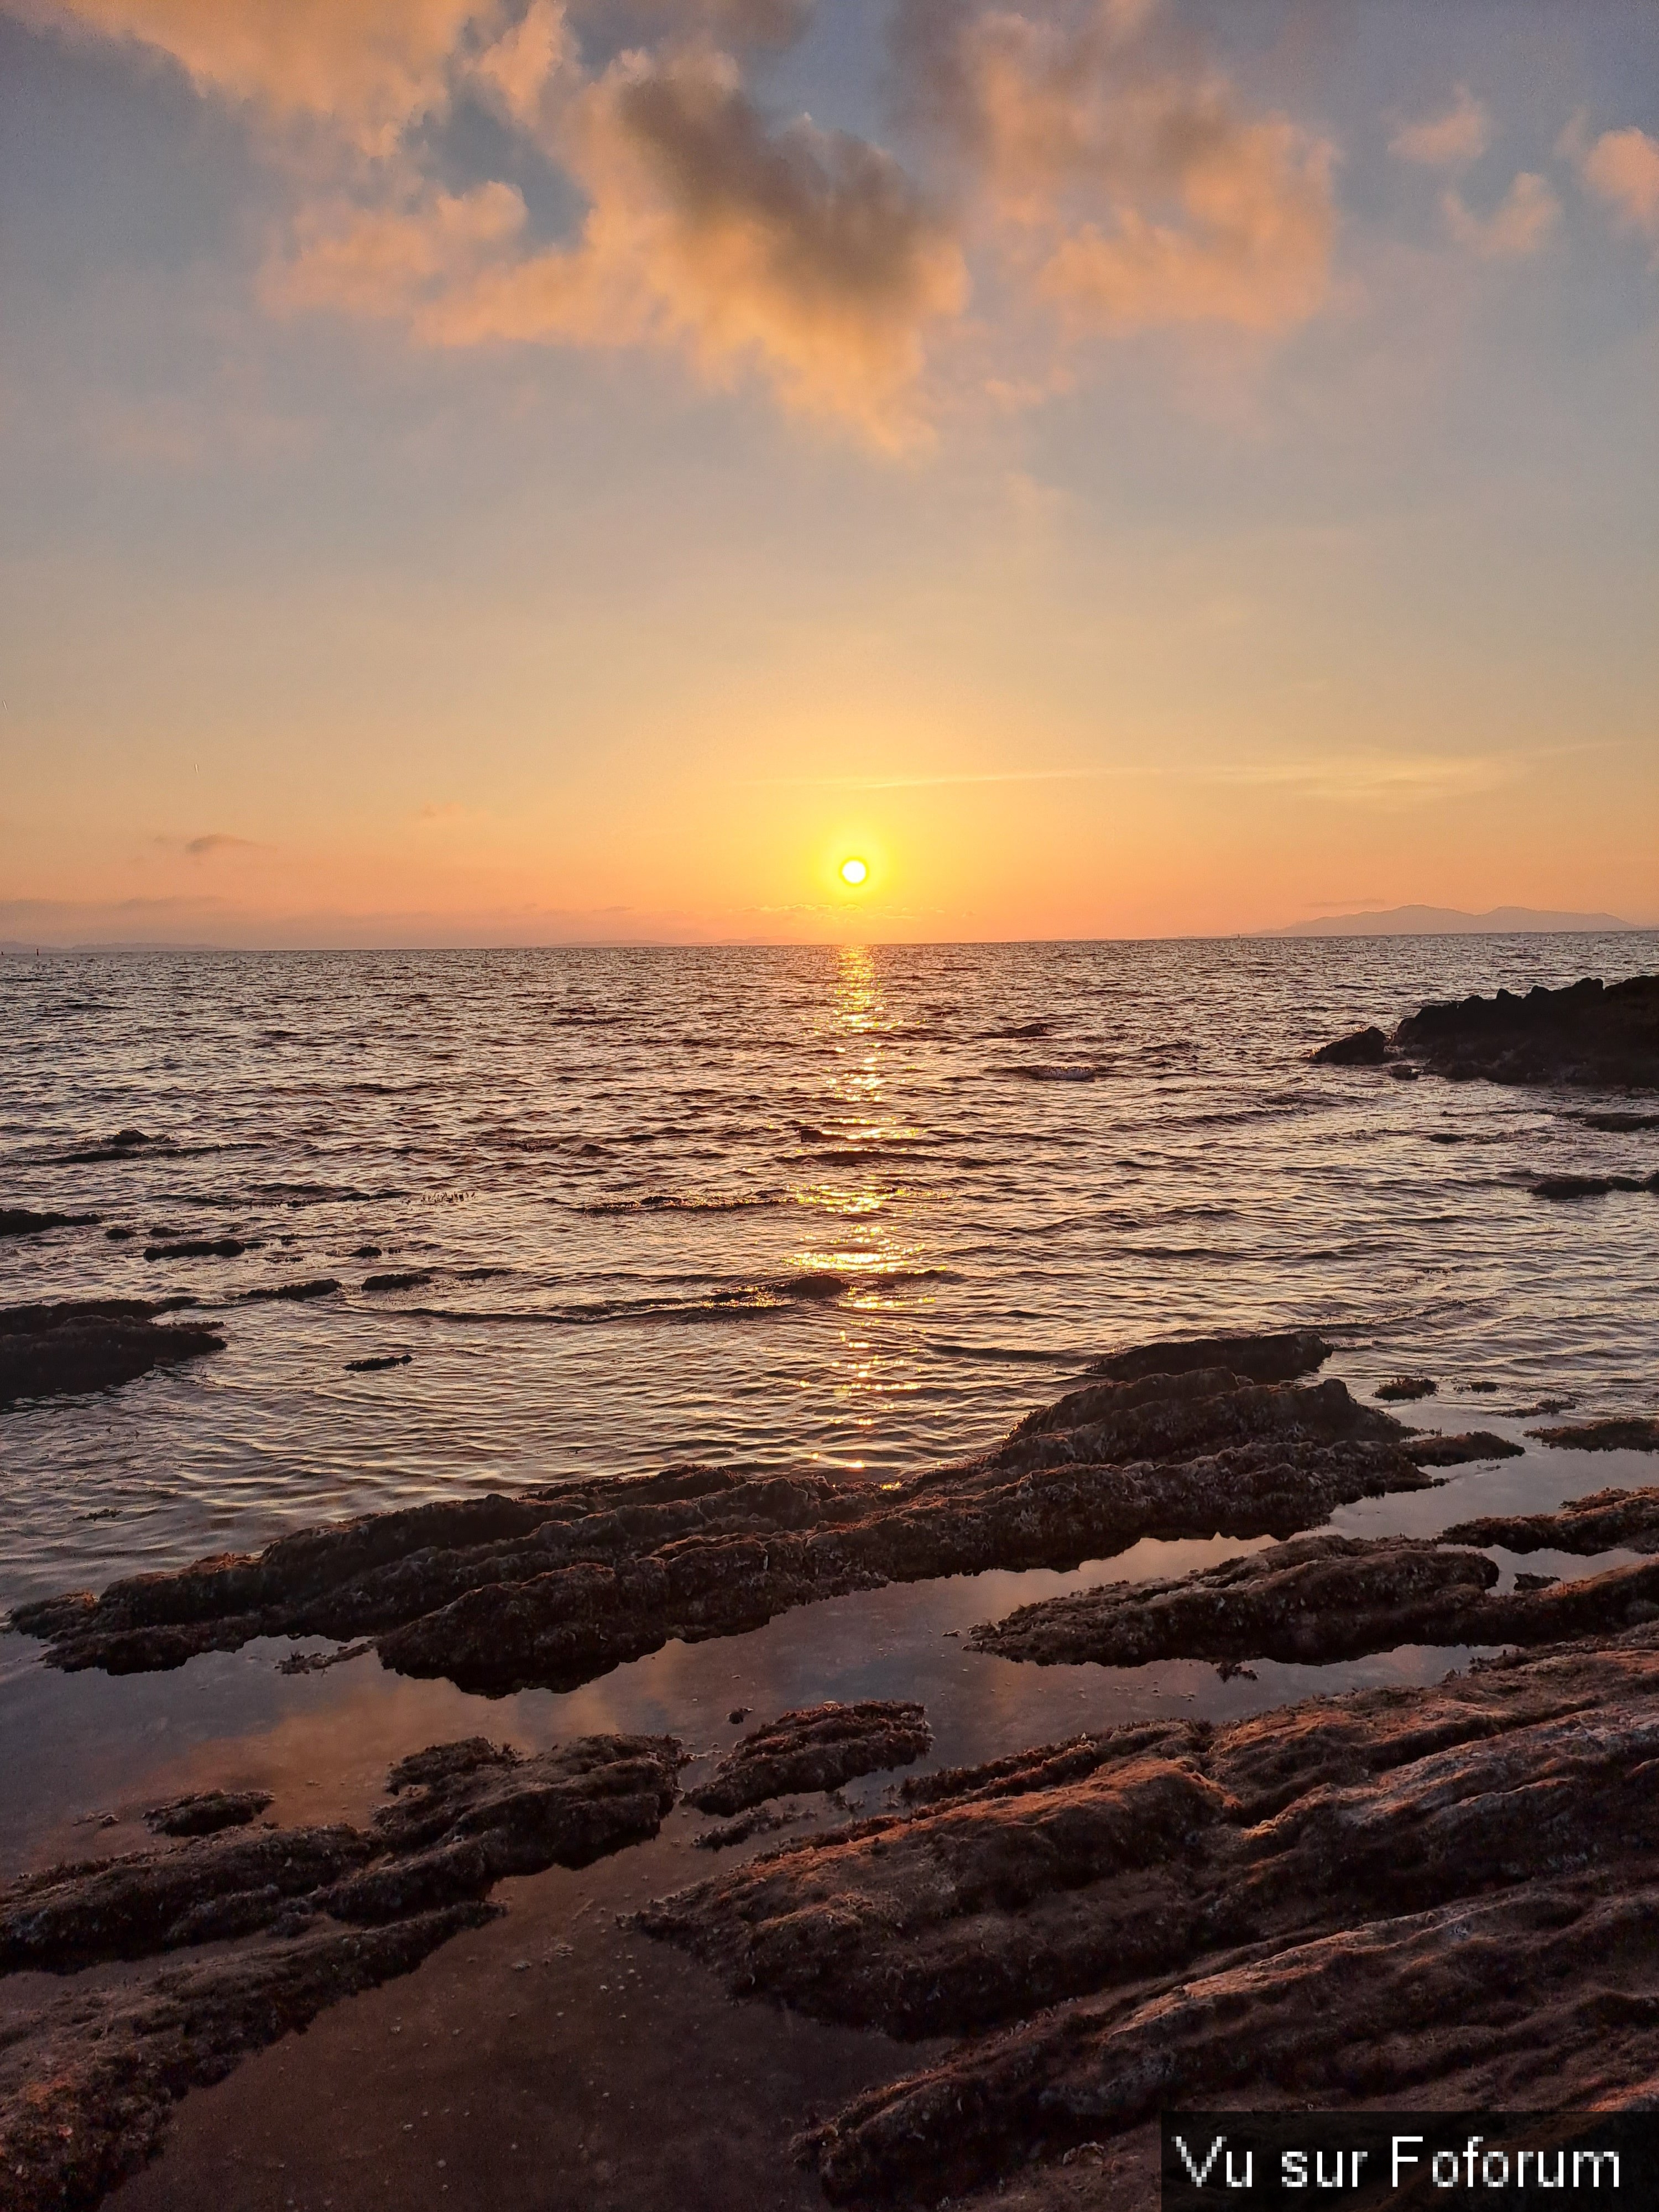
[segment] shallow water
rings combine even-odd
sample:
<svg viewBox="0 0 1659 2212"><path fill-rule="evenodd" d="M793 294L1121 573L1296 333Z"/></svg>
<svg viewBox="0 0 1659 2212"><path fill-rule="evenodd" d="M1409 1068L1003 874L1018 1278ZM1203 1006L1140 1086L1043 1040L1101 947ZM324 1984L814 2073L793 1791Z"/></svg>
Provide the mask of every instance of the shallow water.
<svg viewBox="0 0 1659 2212"><path fill-rule="evenodd" d="M1392 1022L1426 998L1659 967L1659 936L1617 936L895 948L131 956L0 962L0 1202L100 1212L100 1224L0 1243L0 1300L183 1291L223 1307L227 1351L107 1395L20 1408L0 1421L0 1603L266 1540L289 1526L444 1494L693 1459L896 1472L979 1446L1110 1344L1186 1328L1308 1322L1340 1331L1357 1386L1407 1366L1441 1376L1443 1408L1462 1383L1498 1382L1497 1406L1569 1395L1588 1410L1650 1408L1659 1205L1644 1194L1553 1206L1526 1188L1540 1170L1650 1168L1659 1139L1592 1133L1572 1117L1608 1097L1310 1067L1309 1048L1362 1021ZM259 1243L239 1259L144 1260L146 1242L233 1234ZM246 1289L326 1276L343 1287L313 1304L235 1304ZM134 1127L163 1143L76 1162ZM348 1359L407 1352L410 1365L354 1375ZM421 1272L425 1281L370 1291L371 1276Z"/></svg>

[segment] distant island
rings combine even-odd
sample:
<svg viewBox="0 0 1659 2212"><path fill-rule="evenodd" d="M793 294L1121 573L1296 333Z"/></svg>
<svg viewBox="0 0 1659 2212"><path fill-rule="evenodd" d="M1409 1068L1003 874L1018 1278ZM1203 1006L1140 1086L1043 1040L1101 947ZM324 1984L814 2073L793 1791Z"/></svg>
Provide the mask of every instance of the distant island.
<svg viewBox="0 0 1659 2212"><path fill-rule="evenodd" d="M1375 912L1339 915L1285 926L1258 933L1282 937L1369 936L1436 934L1516 933L1624 931L1636 927L1611 914L1540 910L1517 906L1502 906L1480 914L1414 903Z"/></svg>

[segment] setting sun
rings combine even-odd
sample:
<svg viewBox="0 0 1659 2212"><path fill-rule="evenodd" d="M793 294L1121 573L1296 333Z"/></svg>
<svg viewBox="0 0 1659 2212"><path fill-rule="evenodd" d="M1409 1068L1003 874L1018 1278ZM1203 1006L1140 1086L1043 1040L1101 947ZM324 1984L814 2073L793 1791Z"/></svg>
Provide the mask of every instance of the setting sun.
<svg viewBox="0 0 1659 2212"><path fill-rule="evenodd" d="M866 860L853 856L842 862L839 872L843 882L853 888L860 887L866 882L869 872Z"/></svg>

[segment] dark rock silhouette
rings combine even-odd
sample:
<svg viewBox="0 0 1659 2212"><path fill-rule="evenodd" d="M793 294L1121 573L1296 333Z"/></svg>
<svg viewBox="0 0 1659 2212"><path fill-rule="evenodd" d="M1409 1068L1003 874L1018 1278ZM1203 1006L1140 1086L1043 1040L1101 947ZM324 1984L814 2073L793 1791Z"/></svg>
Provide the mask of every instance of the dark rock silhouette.
<svg viewBox="0 0 1659 2212"><path fill-rule="evenodd" d="M0 1238L37 1234L61 1226L95 1224L102 1218L96 1213L68 1213L54 1211L37 1212L23 1207L0 1207Z"/></svg>
<svg viewBox="0 0 1659 2212"><path fill-rule="evenodd" d="M386 1273L365 1278L362 1287L366 1292L376 1293L422 1287L433 1281L434 1271L428 1269L418 1269L396 1273Z"/></svg>
<svg viewBox="0 0 1659 2212"><path fill-rule="evenodd" d="M307 1302L334 1294L341 1289L339 1282L331 1277L254 1288L241 1293L241 1303L273 1302Z"/></svg>
<svg viewBox="0 0 1659 2212"><path fill-rule="evenodd" d="M1334 1041L1316 1049L1309 1056L1313 1063L1346 1066L1382 1065L1387 1057L1388 1040L1382 1030L1372 1025Z"/></svg>
<svg viewBox="0 0 1659 2212"><path fill-rule="evenodd" d="M921 1704L867 1700L848 1705L829 1704L786 1713L743 1739L701 1786L687 1792L688 1801L706 1813L736 1815L780 1795L833 1789L860 1775L913 1762L931 1748L933 1735Z"/></svg>
<svg viewBox="0 0 1659 2212"><path fill-rule="evenodd" d="M237 1257L252 1249L258 1249L262 1239L242 1239L229 1236L217 1238L180 1239L149 1244L143 1249L147 1261L167 1258Z"/></svg>
<svg viewBox="0 0 1659 2212"><path fill-rule="evenodd" d="M1564 1172L1544 1177L1532 1186L1532 1195L1547 1200L1568 1201L1606 1195L1616 1191L1659 1193L1659 1170L1644 1178L1619 1174L1599 1176Z"/></svg>
<svg viewBox="0 0 1659 2212"><path fill-rule="evenodd" d="M37 1304L0 1310L0 1408L22 1399L62 1394L82 1394L131 1380L158 1366L179 1362L223 1348L225 1340L212 1328L198 1326L157 1327L155 1316L196 1304L191 1298L153 1301L114 1299Z"/></svg>
<svg viewBox="0 0 1659 2212"><path fill-rule="evenodd" d="M1259 1383L1219 1367L1092 1383L1028 1419L994 1449L885 1489L815 1475L751 1477L703 1467L404 1510L284 1537L259 1554L228 1556L17 1608L14 1626L49 1640L52 1664L121 1673L178 1666L198 1651L235 1648L256 1636L374 1638L384 1665L493 1693L529 1686L570 1688L677 1637L694 1641L747 1631L795 1606L862 1589L996 1567L1072 1567L1152 1536L1293 1534L1358 1497L1428 1486L1419 1454L1509 1449L1495 1439L1419 1439L1382 1411L1357 1405L1341 1383ZM1283 1337L1267 1340L1275 1361L1287 1358ZM1318 1339L1307 1339L1304 1358L1323 1357Z"/></svg>
<svg viewBox="0 0 1659 2212"><path fill-rule="evenodd" d="M406 1352L402 1354L371 1356L344 1363L345 1370L352 1372L368 1372L380 1371L411 1364L413 1356Z"/></svg>
<svg viewBox="0 0 1659 2212"><path fill-rule="evenodd" d="M1608 987L1592 978L1553 992L1538 986L1523 995L1500 990L1493 998L1427 1005L1400 1024L1391 1042L1394 1048L1443 1075L1475 1076L1505 1083L1555 1082L1659 1086L1659 976L1636 976Z"/></svg>

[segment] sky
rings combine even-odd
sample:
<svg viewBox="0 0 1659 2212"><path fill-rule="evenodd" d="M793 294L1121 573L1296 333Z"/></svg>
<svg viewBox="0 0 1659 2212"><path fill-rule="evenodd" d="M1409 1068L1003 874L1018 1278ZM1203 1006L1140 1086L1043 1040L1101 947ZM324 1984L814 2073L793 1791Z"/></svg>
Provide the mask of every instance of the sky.
<svg viewBox="0 0 1659 2212"><path fill-rule="evenodd" d="M1079 938L1225 934L1413 902L1659 915L1659 15L1632 0L0 0L0 940L305 945Z"/></svg>

